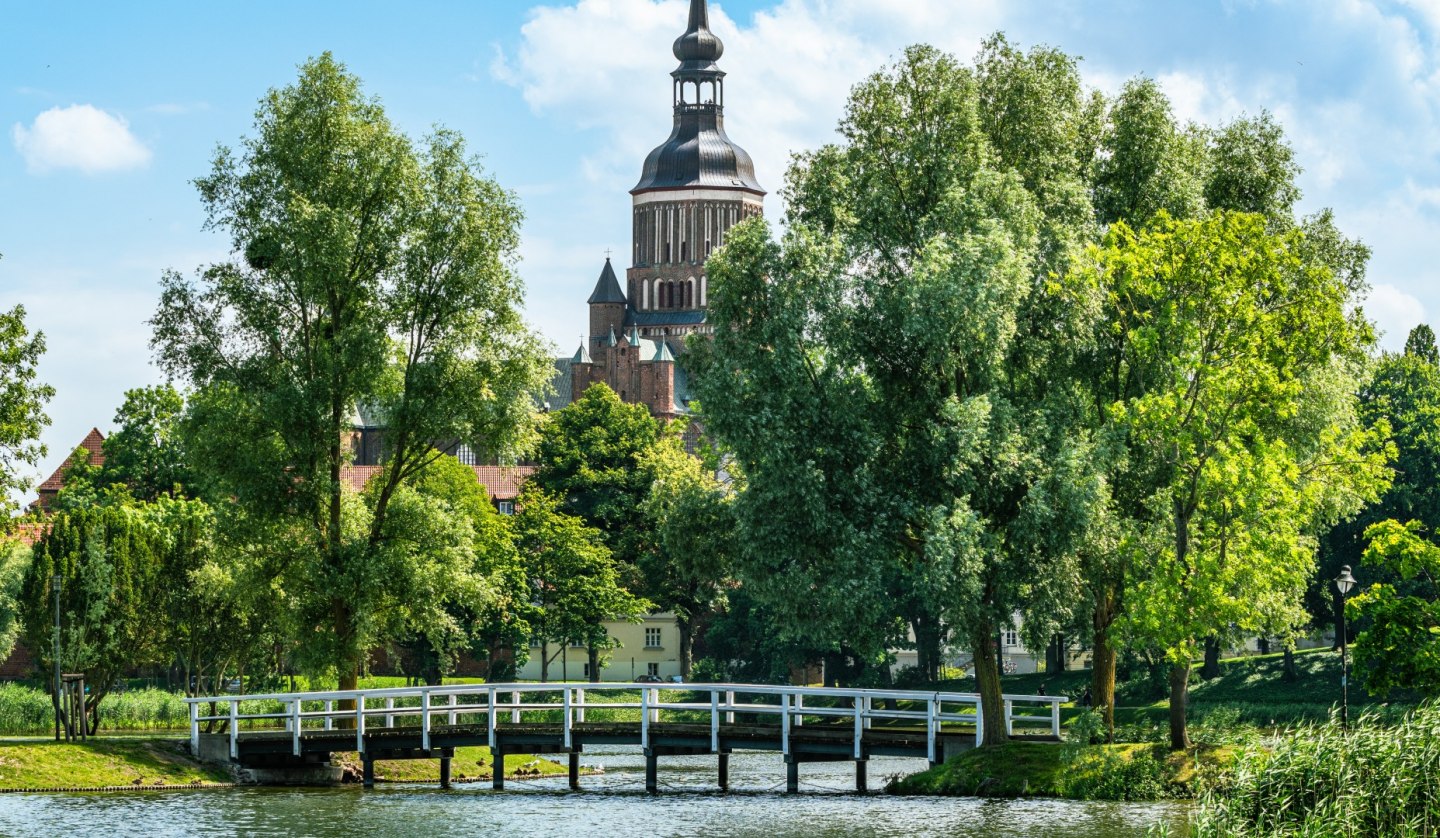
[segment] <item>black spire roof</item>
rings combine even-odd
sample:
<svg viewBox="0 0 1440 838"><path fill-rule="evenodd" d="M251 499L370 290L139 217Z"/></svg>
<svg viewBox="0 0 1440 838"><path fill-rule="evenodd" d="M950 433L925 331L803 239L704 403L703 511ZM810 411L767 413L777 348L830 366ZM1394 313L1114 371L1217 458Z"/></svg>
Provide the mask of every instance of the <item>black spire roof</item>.
<svg viewBox="0 0 1440 838"><path fill-rule="evenodd" d="M587 302L593 304L617 303L622 304L626 303L626 298L621 288L608 256L604 267L593 292Z"/></svg>
<svg viewBox="0 0 1440 838"><path fill-rule="evenodd" d="M709 29L707 0L691 0L688 30L674 43L674 54L682 64L672 73L676 92L674 126L670 139L649 153L640 180L631 194L652 190L703 187L741 189L762 195L764 191L756 179L753 161L748 153L729 139L725 132L723 114L724 107L723 81L726 74L715 64L724 52L723 42Z"/></svg>

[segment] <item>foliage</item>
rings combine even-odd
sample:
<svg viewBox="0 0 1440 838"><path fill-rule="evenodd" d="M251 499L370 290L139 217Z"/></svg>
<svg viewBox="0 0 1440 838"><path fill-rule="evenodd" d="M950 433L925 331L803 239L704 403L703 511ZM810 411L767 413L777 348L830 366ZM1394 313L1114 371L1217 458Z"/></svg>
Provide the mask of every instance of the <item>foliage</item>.
<svg viewBox="0 0 1440 838"><path fill-rule="evenodd" d="M622 583L639 594L643 576L637 568L641 556L651 549L653 527L640 510L656 476L646 458L662 436L662 426L643 404L626 404L603 382L587 388L581 397L564 408L549 415L540 432L536 453L538 468L532 480L542 491L561 500L561 509L600 531L623 575Z"/></svg>
<svg viewBox="0 0 1440 838"><path fill-rule="evenodd" d="M1270 749L1252 748L1242 752L1228 781L1211 789L1203 798L1189 833L1200 838L1216 836L1315 836L1428 835L1440 828L1440 707L1429 703L1397 725L1386 725L1367 715L1344 731L1336 720L1290 729Z"/></svg>
<svg viewBox="0 0 1440 838"><path fill-rule="evenodd" d="M8 659L21 629L20 608L22 585L31 561L32 549L19 541L11 542L0 539L0 660Z"/></svg>
<svg viewBox="0 0 1440 838"><path fill-rule="evenodd" d="M1053 319L1066 313L1035 292L1037 277L1068 260L1089 221L1082 178L1092 109L1081 92L1073 59L1045 49L1021 54L998 37L987 43L973 69L923 46L856 87L839 129L846 142L798 158L789 175L790 227L777 244L758 223L737 229L709 265L714 342L692 346L707 430L733 451L748 485L736 502L741 582L780 624L783 638L848 652L858 662L875 662L913 631L923 669L938 670L939 651L951 632L974 654L986 695L999 696L994 634L1023 610L1027 639L1046 638L1069 617L1077 581L1075 545L1088 526L1100 487L1086 468L1090 440L1075 428L1071 393L1048 385ZM986 735L1004 737L997 716Z"/></svg>
<svg viewBox="0 0 1440 838"><path fill-rule="evenodd" d="M585 525L581 519L563 512L559 500L532 486L523 490L511 521L515 546L522 558L534 612L529 619L532 637L540 641L542 681L548 679L550 661L569 643L578 643L594 649L608 649L615 645L602 624L608 620L634 620L650 608L650 603L629 593L620 585L615 563L598 530ZM553 654L548 650L551 643L559 644Z"/></svg>
<svg viewBox="0 0 1440 838"><path fill-rule="evenodd" d="M1375 583L1347 602L1347 612L1365 625L1354 643L1355 665L1367 688L1374 695L1383 696L1396 689L1412 690L1433 697L1440 696L1440 549L1417 521L1404 525L1392 520L1373 525L1366 533L1371 545L1365 554L1366 565L1402 580L1400 584Z"/></svg>
<svg viewBox="0 0 1440 838"><path fill-rule="evenodd" d="M24 322L25 310L21 305L7 311L0 311L0 527L8 528L14 508L13 493L30 490L29 476L20 472L20 468L37 466L46 449L38 441L42 429L50 423L43 406L55 395L53 388L36 381L36 367L45 350L43 333L30 334Z"/></svg>
<svg viewBox="0 0 1440 838"><path fill-rule="evenodd" d="M1368 326L1348 312L1356 289L1317 257L1299 230L1271 233L1263 216L1220 212L1196 221L1172 220L1163 214L1139 232L1117 222L1087 268L1076 273L1077 304L1095 307L1093 339L1100 366L1127 383L1124 396L1105 407L1106 425L1124 440L1133 507L1126 514L1118 549L1146 559L1130 563L1145 570L1128 585L1122 625L1136 640L1164 651L1171 663L1172 745L1185 748L1185 684L1200 641L1219 626L1257 634L1284 635L1303 622L1300 600L1313 568L1313 532L1354 511L1385 488L1388 452L1379 436L1360 427L1353 405L1354 367L1369 339Z"/></svg>
<svg viewBox="0 0 1440 838"><path fill-rule="evenodd" d="M101 476L102 483L123 483L135 498L151 501L160 495L176 493L192 497L194 480L185 457L181 428L185 405L184 397L170 384L127 390L123 403L115 414L116 431L104 440L103 449L105 460Z"/></svg>
<svg viewBox="0 0 1440 838"><path fill-rule="evenodd" d="M470 579L450 572L470 566L466 537L446 521L443 505L415 493L405 482L437 458L436 442L461 441L475 449L512 454L527 445L533 428L534 394L543 390L549 361L520 318L521 285L513 270L521 214L512 196L480 172L456 134L438 129L420 147L394 129L378 103L362 94L359 80L327 54L302 65L297 83L266 94L256 115L255 132L237 152L220 147L209 175L196 181L211 229L229 234L237 260L208 266L193 280L166 274L152 341L162 367L195 388L193 464L213 478L215 495L239 505L237 514L222 516L235 549L269 551L269 560L284 570L292 637L301 640L300 657L311 669L338 671L343 686L352 685L370 648L423 619L429 632L449 620L439 602ZM359 409L383 423L384 467L363 496L348 495L342 478L349 456L346 436Z"/></svg>
<svg viewBox="0 0 1440 838"><path fill-rule="evenodd" d="M700 459L688 453L678 435L666 435L642 457L642 468L655 476L641 510L655 534L653 545L640 559L639 568L644 592L657 609L675 614L680 636L679 660L682 677L690 679L694 624L722 603L735 547L732 488L707 471Z"/></svg>

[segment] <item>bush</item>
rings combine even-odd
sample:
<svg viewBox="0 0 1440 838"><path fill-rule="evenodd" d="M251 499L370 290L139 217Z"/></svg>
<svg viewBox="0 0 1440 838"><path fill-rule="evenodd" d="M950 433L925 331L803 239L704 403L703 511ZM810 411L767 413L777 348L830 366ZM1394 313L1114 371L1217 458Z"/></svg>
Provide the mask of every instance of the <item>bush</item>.
<svg viewBox="0 0 1440 838"><path fill-rule="evenodd" d="M1270 750L1252 747L1241 756L1229 782L1211 789L1204 797L1191 832L1197 838L1209 836L1426 835L1440 834L1440 705L1430 704L1417 710L1392 727L1373 715L1364 716L1346 732L1333 717L1328 723L1299 726L1288 731Z"/></svg>
<svg viewBox="0 0 1440 838"><path fill-rule="evenodd" d="M157 689L142 689L107 695L99 706L101 731L173 730L188 727L188 710L181 695ZM0 735L34 735L52 731L54 723L53 706L49 693L36 688L17 684L0 684Z"/></svg>
<svg viewBox="0 0 1440 838"><path fill-rule="evenodd" d="M53 730L54 720L53 705L49 694L35 688L12 683L0 684L0 735L20 735L41 733Z"/></svg>
<svg viewBox="0 0 1440 838"><path fill-rule="evenodd" d="M1073 720L1067 728L1067 739L1071 742L1082 745L1098 744L1105 741L1107 732L1103 714L1097 710L1092 709L1084 712Z"/></svg>

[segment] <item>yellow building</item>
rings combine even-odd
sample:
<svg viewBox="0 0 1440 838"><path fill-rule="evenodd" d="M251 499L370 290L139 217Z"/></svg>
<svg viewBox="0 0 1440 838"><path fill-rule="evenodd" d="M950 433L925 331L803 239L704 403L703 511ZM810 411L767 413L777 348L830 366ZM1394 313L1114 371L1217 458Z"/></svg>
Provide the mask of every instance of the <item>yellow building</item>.
<svg viewBox="0 0 1440 838"><path fill-rule="evenodd" d="M652 676L668 681L680 675L679 650L679 631L674 615L667 612L646 615L641 623L615 622L603 623L609 635L621 645L602 655L602 666L597 678L589 672L587 649L582 645L561 649L550 646L550 653L554 655L549 668L549 676L552 681L630 682L641 676ZM541 648L533 640L529 660L517 673L519 679L539 681L541 675Z"/></svg>

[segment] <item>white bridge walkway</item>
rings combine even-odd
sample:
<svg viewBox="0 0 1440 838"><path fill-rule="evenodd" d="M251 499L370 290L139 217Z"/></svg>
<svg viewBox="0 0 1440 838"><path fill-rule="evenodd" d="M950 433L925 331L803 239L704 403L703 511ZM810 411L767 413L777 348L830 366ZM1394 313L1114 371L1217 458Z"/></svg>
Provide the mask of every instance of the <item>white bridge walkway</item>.
<svg viewBox="0 0 1440 838"><path fill-rule="evenodd" d="M492 750L494 788L504 788L506 754L568 753L571 785L578 788L579 757L586 745L638 744L646 755L646 789L657 790L656 761L662 755L717 754L721 788L728 788L728 755L735 750L777 751L785 758L789 790L798 789L798 765L803 762L853 760L857 767L857 790L866 789L865 764L870 755L920 756L935 764L960 748L972 747L985 732L980 695L974 693L798 687L738 684L510 683L253 695L223 695L188 699L192 754L227 754L232 762L276 770L328 762L331 753L351 751L360 753L367 786L372 785L374 760L439 758L442 786L449 787L450 761L457 746L486 745ZM1059 741L1061 696L1004 695L1006 733L1043 741Z"/></svg>

